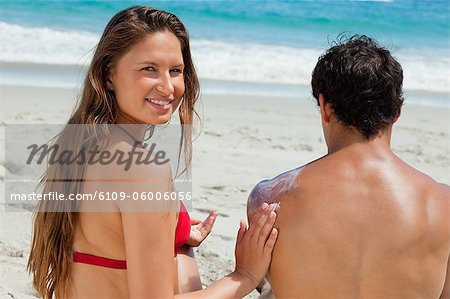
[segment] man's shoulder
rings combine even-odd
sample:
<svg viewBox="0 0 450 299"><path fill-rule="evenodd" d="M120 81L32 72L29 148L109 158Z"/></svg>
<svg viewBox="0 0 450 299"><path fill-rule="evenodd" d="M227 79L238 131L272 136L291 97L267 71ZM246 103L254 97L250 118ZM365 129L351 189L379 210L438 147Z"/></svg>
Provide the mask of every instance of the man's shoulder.
<svg viewBox="0 0 450 299"><path fill-rule="evenodd" d="M450 233L448 222L448 216L450 213L450 186L439 182L430 176L409 165L404 162L408 169L406 178L408 179L408 183L411 187L411 191L415 193L423 204L423 208L427 210L430 221L436 224L442 224L447 233Z"/></svg>
<svg viewBox="0 0 450 299"><path fill-rule="evenodd" d="M251 211L253 211L263 203L277 203L281 201L283 197L287 196L291 192L298 186L298 178L300 174L304 171L305 165L297 168L287 171L271 179L267 179L259 182L252 190L249 195L247 206L248 211L251 215Z"/></svg>
<svg viewBox="0 0 450 299"><path fill-rule="evenodd" d="M431 225L431 233L433 233L441 239L448 243L450 239L450 232L449 219L448 215L450 215L450 186L433 181L427 188L426 205L428 220Z"/></svg>
<svg viewBox="0 0 450 299"><path fill-rule="evenodd" d="M440 183L433 181L433 184L429 187L429 191L432 195L432 197L439 201L443 208L447 210L447 213L450 212L450 186L446 185L447 184Z"/></svg>
<svg viewBox="0 0 450 299"><path fill-rule="evenodd" d="M415 186L420 186L421 189L425 191L426 194L430 195L431 198L442 199L446 201L446 202L450 202L450 186L446 184L438 182L432 177L424 173L403 161L403 163L409 167L409 173L411 176L411 182L413 182Z"/></svg>

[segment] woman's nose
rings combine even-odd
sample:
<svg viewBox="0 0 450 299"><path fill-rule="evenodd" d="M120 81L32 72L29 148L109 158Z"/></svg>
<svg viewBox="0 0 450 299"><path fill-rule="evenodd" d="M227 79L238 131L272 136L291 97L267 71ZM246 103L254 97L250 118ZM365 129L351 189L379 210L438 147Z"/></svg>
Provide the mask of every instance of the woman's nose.
<svg viewBox="0 0 450 299"><path fill-rule="evenodd" d="M165 74L161 76L160 81L156 89L165 96L167 96L171 95L174 91L174 87L171 80L170 74Z"/></svg>

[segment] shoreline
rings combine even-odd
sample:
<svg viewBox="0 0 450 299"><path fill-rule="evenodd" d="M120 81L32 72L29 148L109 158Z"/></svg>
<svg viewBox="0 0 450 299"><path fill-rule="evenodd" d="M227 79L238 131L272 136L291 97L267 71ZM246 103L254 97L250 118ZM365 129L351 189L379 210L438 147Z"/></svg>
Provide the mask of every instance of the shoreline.
<svg viewBox="0 0 450 299"><path fill-rule="evenodd" d="M313 102L315 101L312 95L310 86L304 85L283 84L233 81L223 80L201 79L201 93L200 97L205 96L236 96L234 97L256 96L269 99L274 97L278 98L282 97L286 99L303 101L306 99ZM450 109L450 92L442 92L418 90L404 90L405 105L411 105L415 106L440 108ZM81 92L81 84L68 84L62 83L54 85L41 85L37 86L24 80L25 82L10 84L2 82L1 71L0 72L0 101L3 101L5 91L8 96L10 91L23 88L24 90L35 89L44 91L53 90L57 90L62 93L75 93L75 96ZM82 80L81 76L76 80Z"/></svg>

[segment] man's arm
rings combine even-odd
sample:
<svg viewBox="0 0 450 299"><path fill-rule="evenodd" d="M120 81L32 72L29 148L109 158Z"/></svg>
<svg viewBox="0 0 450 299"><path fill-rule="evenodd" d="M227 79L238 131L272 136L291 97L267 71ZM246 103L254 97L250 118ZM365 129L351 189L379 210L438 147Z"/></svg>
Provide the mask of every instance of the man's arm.
<svg viewBox="0 0 450 299"><path fill-rule="evenodd" d="M443 289L441 295L440 294L440 299L450 299L450 253L448 259L447 263L447 267L446 276ZM448 215L450 208L449 210L450 205L449 201L450 197L450 186L449 186L445 184L440 184L440 190L442 191L442 195L441 195L445 203L444 205L446 208L446 212L445 210L444 215ZM448 224L448 220L446 217L447 221L447 225Z"/></svg>

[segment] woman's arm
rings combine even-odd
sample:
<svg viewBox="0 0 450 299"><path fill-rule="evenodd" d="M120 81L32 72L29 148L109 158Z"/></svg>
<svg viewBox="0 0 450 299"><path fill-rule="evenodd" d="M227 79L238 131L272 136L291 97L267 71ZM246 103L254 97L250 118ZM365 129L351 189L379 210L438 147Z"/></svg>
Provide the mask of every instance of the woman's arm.
<svg viewBox="0 0 450 299"><path fill-rule="evenodd" d="M181 247L177 254L176 261L177 261L178 283L178 294L187 293L197 291L202 289L202 285L196 261L195 260L193 248L186 245Z"/></svg>
<svg viewBox="0 0 450 299"><path fill-rule="evenodd" d="M236 270L205 289L190 293L176 295L176 266L174 258L174 243L177 214L179 207L177 202L168 201L151 203L155 205L153 211L149 210L149 202L132 202L134 210L141 210L145 212L132 212L126 209L129 203L120 203L119 207L121 211L126 253L128 285L130 298L146 298L150 297L179 298L231 298L242 297L251 292L267 271L270 261L277 234L276 229L272 230L276 215L266 204L260 211L259 217L255 218L248 229L242 220L239 231L236 246ZM157 177L150 178L158 184L127 184L128 192L165 192L170 190L171 181L170 168L165 165L154 165L142 167L136 164L127 174L128 181L148 177L148 172L157 173ZM142 204L142 209L137 205Z"/></svg>
<svg viewBox="0 0 450 299"><path fill-rule="evenodd" d="M175 263L173 249L174 236L176 219L176 212L126 212L122 213L122 220L124 232L127 267L127 273L129 293L130 298L144 298L153 297L170 298L174 295L176 282Z"/></svg>
<svg viewBox="0 0 450 299"><path fill-rule="evenodd" d="M272 205L263 204L259 209L256 216L254 217L255 221L251 222L248 230L242 219L240 223L240 227L237 238L235 254L236 256L236 270L213 284L207 288L196 292L176 296L176 298L182 299L207 298L242 298L253 290L263 278L269 266L271 258L271 254L275 244L278 232L272 227L275 221L276 215L274 211L276 206Z"/></svg>
<svg viewBox="0 0 450 299"><path fill-rule="evenodd" d="M172 298L176 292L177 279L176 274L176 263L174 257L174 245L177 216L180 207L178 201L166 200L148 200L149 195L145 201L144 198L131 199L131 197L124 201L119 202L119 208L121 212L126 254L128 286L130 298L146 298L150 297ZM126 173L127 182L123 184L122 189L127 194L163 194L171 190L171 171L169 165L157 165L153 164L147 165L141 165L133 164Z"/></svg>

